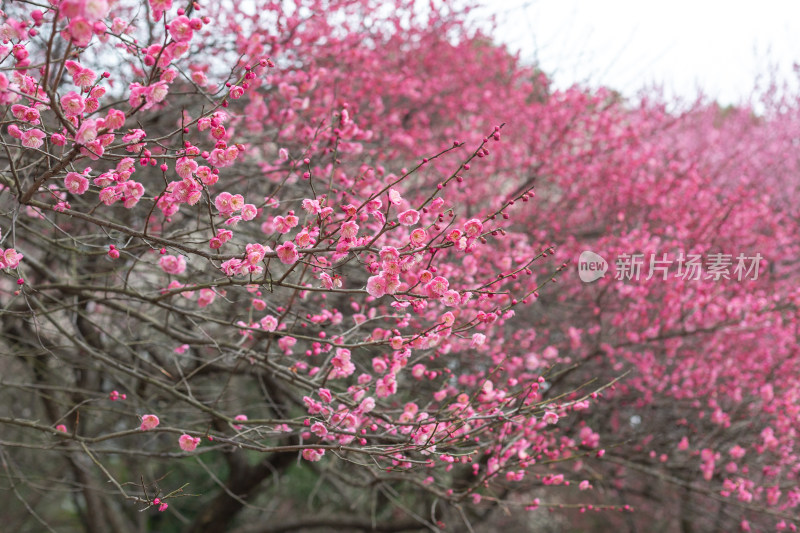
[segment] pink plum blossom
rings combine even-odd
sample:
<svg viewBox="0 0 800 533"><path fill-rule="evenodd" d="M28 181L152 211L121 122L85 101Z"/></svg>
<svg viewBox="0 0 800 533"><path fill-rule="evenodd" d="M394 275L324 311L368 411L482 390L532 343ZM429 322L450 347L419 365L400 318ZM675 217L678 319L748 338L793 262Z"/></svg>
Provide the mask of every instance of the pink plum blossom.
<svg viewBox="0 0 800 533"><path fill-rule="evenodd" d="M64 180L64 184L67 189L74 194L81 195L87 191L89 186L89 180L85 177L75 172L69 172Z"/></svg>
<svg viewBox="0 0 800 533"><path fill-rule="evenodd" d="M183 255L178 256L167 255L160 258L159 265L165 273L177 275L183 273L186 269L186 261Z"/></svg>
<svg viewBox="0 0 800 533"><path fill-rule="evenodd" d="M292 241L288 241L283 244L277 247L275 251L280 261L285 264L292 264L296 263L299 259L299 254L295 245Z"/></svg>
<svg viewBox="0 0 800 533"><path fill-rule="evenodd" d="M151 414L146 414L141 417L141 421L140 430L145 431L151 430L158 426L160 422L159 418L155 415Z"/></svg>
<svg viewBox="0 0 800 533"><path fill-rule="evenodd" d="M198 445L200 441L200 438L191 436L187 434L182 434L179 438L179 445L182 450L188 452L195 450Z"/></svg>
<svg viewBox="0 0 800 533"><path fill-rule="evenodd" d="M413 209L409 209L400 213L398 217L399 222L403 225L408 226L416 224L419 220L419 212Z"/></svg>

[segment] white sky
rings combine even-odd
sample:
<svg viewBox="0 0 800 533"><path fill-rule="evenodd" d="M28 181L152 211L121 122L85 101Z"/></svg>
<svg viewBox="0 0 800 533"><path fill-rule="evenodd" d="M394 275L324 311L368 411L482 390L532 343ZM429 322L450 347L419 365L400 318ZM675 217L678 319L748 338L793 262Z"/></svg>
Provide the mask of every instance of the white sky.
<svg viewBox="0 0 800 533"><path fill-rule="evenodd" d="M496 13L499 28L496 37L514 50L521 49L521 59L529 61L535 59L560 89L579 82L595 86L602 84L631 96L644 86L656 83L663 86L667 94L693 100L701 87L704 95L725 104L743 102L751 94L758 76L764 77L776 66L782 79L797 80L792 70L793 63L800 60L800 1L780 0L577 0L484 0L486 7L482 13Z"/></svg>

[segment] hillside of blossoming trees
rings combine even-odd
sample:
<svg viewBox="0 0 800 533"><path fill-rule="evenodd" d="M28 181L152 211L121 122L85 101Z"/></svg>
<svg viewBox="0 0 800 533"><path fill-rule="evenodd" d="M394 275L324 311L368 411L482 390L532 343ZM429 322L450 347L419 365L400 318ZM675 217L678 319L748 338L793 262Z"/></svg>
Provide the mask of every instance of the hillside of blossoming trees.
<svg viewBox="0 0 800 533"><path fill-rule="evenodd" d="M740 107L668 101L652 90L629 100L606 88L552 89L545 72L526 66L474 26L463 4L434 0L422 10L413 0L176 1L171 0L23 0L2 3L0 62L0 480L4 530L73 532L506 531L795 531L800 521L800 351L798 337L800 230L800 100L774 83Z"/></svg>

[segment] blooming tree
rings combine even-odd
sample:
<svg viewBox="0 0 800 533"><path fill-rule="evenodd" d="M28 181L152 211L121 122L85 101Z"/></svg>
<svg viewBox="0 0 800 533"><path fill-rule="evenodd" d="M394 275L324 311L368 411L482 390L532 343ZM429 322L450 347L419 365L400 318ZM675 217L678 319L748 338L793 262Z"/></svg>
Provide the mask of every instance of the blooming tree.
<svg viewBox="0 0 800 533"><path fill-rule="evenodd" d="M699 103L680 115L656 100L632 107L606 90L550 92L545 75L524 66L466 22L468 10L433 2L424 13L401 0L389 12L371 0L319 0L192 3L64 0L5 6L0 81L3 156L0 180L3 465L5 485L14 496L14 527L130 531L160 523L186 531L289 531L322 527L355 530L465 529L506 520L544 520L524 511L561 507L560 520L624 522L660 500L682 508L685 527L711 519L690 507L701 496L719 505L718 524L793 526L800 494L794 427L798 425L796 303L791 257L797 248L794 191L781 195L798 169L785 158L799 123L784 101L770 101L764 118ZM761 253L771 270L749 284L732 278L614 280L583 285L570 264L587 247L612 257L636 253ZM661 494L646 493L653 478L663 483Z"/></svg>

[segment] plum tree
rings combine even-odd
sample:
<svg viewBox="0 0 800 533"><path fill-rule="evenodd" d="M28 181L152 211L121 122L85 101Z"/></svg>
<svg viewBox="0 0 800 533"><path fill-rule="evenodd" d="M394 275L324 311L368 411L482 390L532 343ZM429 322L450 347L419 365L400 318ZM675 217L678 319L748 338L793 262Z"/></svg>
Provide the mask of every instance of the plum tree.
<svg viewBox="0 0 800 533"><path fill-rule="evenodd" d="M13 530L164 531L453 530L507 527L592 527L659 522L684 529L793 527L800 495L795 428L798 415L795 280L797 164L789 155L797 136L797 104L770 91L761 117L744 108L723 112L702 100L677 113L655 96L634 104L605 89L552 90L544 73L523 64L469 22L469 8L434 2L423 12L412 1L318 0L189 3L61 0L45 4L19 1L3 7L0 101L3 113L0 194L3 480L14 501L6 524ZM607 258L616 272L590 285L579 281L574 262L585 249ZM696 277L676 274L692 256L700 259ZM626 258L641 261L642 276L624 275Z"/></svg>

